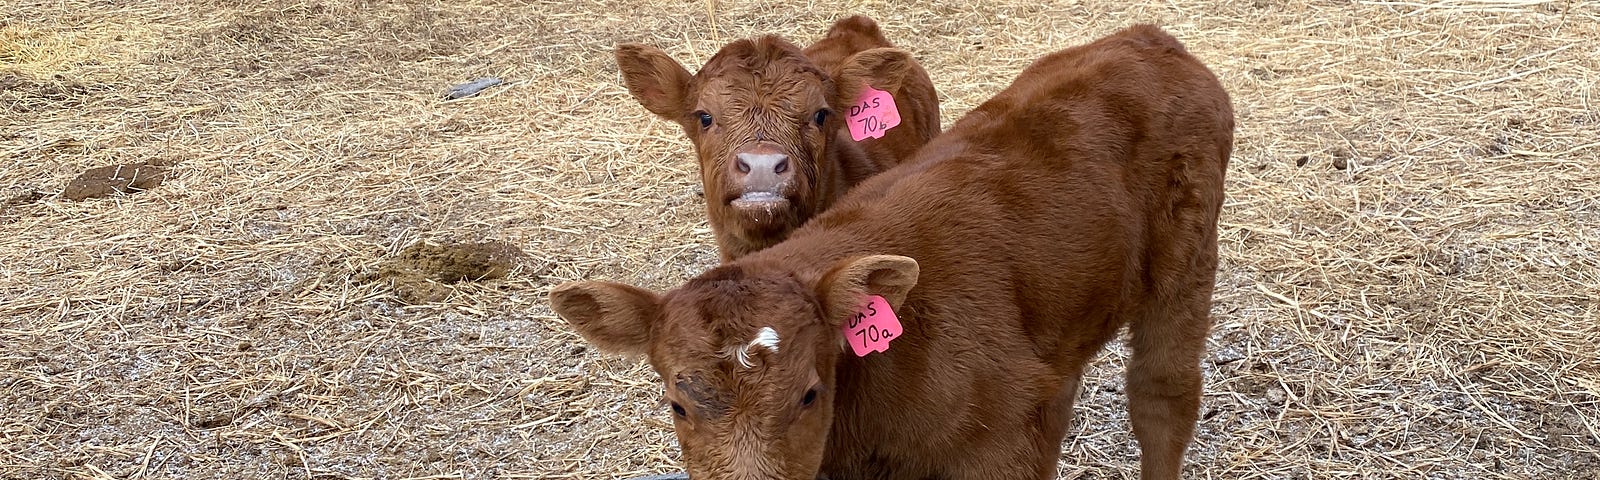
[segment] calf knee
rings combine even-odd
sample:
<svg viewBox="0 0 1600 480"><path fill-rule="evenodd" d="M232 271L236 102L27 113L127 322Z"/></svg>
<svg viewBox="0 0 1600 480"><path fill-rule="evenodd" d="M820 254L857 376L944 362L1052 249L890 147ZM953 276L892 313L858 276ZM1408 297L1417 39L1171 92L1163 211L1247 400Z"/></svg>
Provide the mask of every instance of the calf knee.
<svg viewBox="0 0 1600 480"><path fill-rule="evenodd" d="M1170 368L1160 372L1153 372L1148 369L1134 368L1129 371L1127 390L1130 395L1140 395L1162 397L1178 397L1197 396L1202 386L1202 379L1197 365L1187 368Z"/></svg>

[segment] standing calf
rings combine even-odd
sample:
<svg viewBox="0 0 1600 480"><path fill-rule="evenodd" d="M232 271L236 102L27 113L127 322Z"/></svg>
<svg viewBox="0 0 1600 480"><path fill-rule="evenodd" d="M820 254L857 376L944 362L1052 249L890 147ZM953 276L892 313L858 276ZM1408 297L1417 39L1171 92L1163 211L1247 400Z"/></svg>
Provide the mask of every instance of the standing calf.
<svg viewBox="0 0 1600 480"><path fill-rule="evenodd" d="M651 112L680 124L696 148L710 221L724 261L776 244L801 224L828 207L855 184L904 160L939 133L938 99L926 72L903 52L894 49L872 20L857 15L836 22L822 40L804 51L775 35L736 41L719 50L695 76L659 49L638 44L619 45L615 55L630 93ZM890 99L872 95L868 87L886 92L892 98L897 126L883 130Z"/></svg>
<svg viewBox="0 0 1600 480"><path fill-rule="evenodd" d="M589 341L611 351L646 354L664 383L687 471L695 479L1052 479L1084 367L1124 325L1131 330L1126 392L1144 478L1177 479L1195 425L1202 385L1199 364L1205 345L1217 257L1216 226L1233 135L1233 110L1218 80L1175 39L1153 26L1143 25L1039 59L997 96L978 107L906 163L866 181L783 243L713 269L663 295L619 283L569 282L551 291L552 307Z"/></svg>

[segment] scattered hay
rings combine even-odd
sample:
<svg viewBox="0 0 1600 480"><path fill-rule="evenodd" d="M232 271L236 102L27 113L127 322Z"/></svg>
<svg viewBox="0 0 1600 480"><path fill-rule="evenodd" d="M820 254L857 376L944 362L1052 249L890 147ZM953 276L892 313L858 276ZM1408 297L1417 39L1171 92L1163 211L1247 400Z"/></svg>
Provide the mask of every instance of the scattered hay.
<svg viewBox="0 0 1600 480"><path fill-rule="evenodd" d="M0 190L0 224L8 223L23 215L29 206L49 196L43 192L27 187L14 187Z"/></svg>
<svg viewBox="0 0 1600 480"><path fill-rule="evenodd" d="M36 190L27 189L16 193L0 197L0 207L15 207L33 203L46 197L47 195Z"/></svg>

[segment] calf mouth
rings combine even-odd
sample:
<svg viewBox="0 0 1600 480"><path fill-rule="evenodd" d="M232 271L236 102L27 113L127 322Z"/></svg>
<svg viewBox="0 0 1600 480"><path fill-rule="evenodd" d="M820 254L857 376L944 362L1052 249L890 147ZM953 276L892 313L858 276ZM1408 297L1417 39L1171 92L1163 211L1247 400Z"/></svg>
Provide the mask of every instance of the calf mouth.
<svg viewBox="0 0 1600 480"><path fill-rule="evenodd" d="M752 228L772 228L785 226L793 216L791 200L780 193L768 191L749 191L731 199L727 204L740 214L741 222Z"/></svg>
<svg viewBox="0 0 1600 480"><path fill-rule="evenodd" d="M766 191L753 191L746 192L730 201L729 204L736 209L741 211L756 210L768 210L780 208L787 208L790 203L789 199L779 193Z"/></svg>

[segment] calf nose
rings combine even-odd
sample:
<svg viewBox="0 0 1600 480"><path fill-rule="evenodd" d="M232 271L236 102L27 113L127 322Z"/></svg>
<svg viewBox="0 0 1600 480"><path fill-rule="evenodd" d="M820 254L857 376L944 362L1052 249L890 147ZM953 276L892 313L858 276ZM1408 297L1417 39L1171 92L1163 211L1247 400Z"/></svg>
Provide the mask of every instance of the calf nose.
<svg viewBox="0 0 1600 480"><path fill-rule="evenodd" d="M770 172L774 174L780 175L788 171L789 165L787 155L776 153L767 154L739 153L736 157L736 166L740 174L749 174L753 172L762 173Z"/></svg>
<svg viewBox="0 0 1600 480"><path fill-rule="evenodd" d="M787 155L769 151L763 152L736 153L735 167L737 171L736 175L744 193L759 192L778 193L793 175Z"/></svg>

